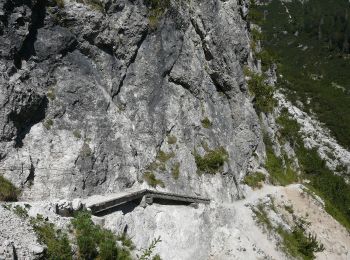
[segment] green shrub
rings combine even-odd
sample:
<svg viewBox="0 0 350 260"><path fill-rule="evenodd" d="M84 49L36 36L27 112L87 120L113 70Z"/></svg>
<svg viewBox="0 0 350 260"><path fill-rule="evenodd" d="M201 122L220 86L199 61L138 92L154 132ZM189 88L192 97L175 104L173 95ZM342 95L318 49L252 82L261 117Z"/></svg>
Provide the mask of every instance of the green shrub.
<svg viewBox="0 0 350 260"><path fill-rule="evenodd" d="M81 139L81 134L79 130L74 130L73 133L74 137L78 139Z"/></svg>
<svg viewBox="0 0 350 260"><path fill-rule="evenodd" d="M244 183L248 185L253 188L261 188L262 186L261 182L264 182L266 178L264 174L259 172L258 172L245 176L244 181Z"/></svg>
<svg viewBox="0 0 350 260"><path fill-rule="evenodd" d="M176 162L172 168L172 175L175 180L177 180L179 178L180 172L180 163L177 162L177 164Z"/></svg>
<svg viewBox="0 0 350 260"><path fill-rule="evenodd" d="M274 185L280 185L285 186L298 181L298 176L297 174L288 163L286 167L284 166L282 158L277 157L274 153L273 149L271 148L267 148L266 153L267 157L266 159L265 166L267 170L269 173L270 178L270 182Z"/></svg>
<svg viewBox="0 0 350 260"><path fill-rule="evenodd" d="M250 73L250 78L248 81L248 88L251 93L255 96L255 99L253 100L254 106L258 114L262 112L267 113L272 112L273 109L276 103L275 99L273 97L274 91L273 87L266 84L265 82L266 78L262 75L259 75L254 73Z"/></svg>
<svg viewBox="0 0 350 260"><path fill-rule="evenodd" d="M130 251L124 248L118 248L116 243L117 237L110 231L102 228L94 224L91 219L91 215L86 212L79 212L72 221L72 224L75 230L77 242L79 250L79 257L82 259L95 259L108 260L113 259L124 260L131 259Z"/></svg>
<svg viewBox="0 0 350 260"><path fill-rule="evenodd" d="M228 161L228 155L227 151L222 147L219 147L218 149L212 150L207 151L207 152L202 158L195 150L194 155L196 164L199 171L207 173L214 174L221 169L225 162Z"/></svg>
<svg viewBox="0 0 350 260"><path fill-rule="evenodd" d="M300 139L299 134L300 127L296 120L290 118L288 113L286 110L282 110L280 115L277 119L276 121L279 125L280 127L279 132L281 136L282 139L289 142L290 144L294 146L299 139Z"/></svg>
<svg viewBox="0 0 350 260"><path fill-rule="evenodd" d="M145 4L148 6L149 10L149 25L151 29L155 29L157 27L159 20L164 13L166 9L170 6L170 0L145 0Z"/></svg>
<svg viewBox="0 0 350 260"><path fill-rule="evenodd" d="M55 89L50 88L47 93L47 97L51 100L55 100L56 96L54 90Z"/></svg>
<svg viewBox="0 0 350 260"><path fill-rule="evenodd" d="M317 241L316 235L308 234L307 235L303 227L295 226L291 232L285 231L281 226L277 228L277 233L281 236L282 240L283 249L293 257L301 258L307 260L311 259L315 259L314 253L324 251L324 246Z"/></svg>
<svg viewBox="0 0 350 260"><path fill-rule="evenodd" d="M298 146L297 154L304 178L309 179L307 186L310 190L314 192L324 200L326 206L325 209L331 215L340 223L350 231L350 185L344 181L343 177L333 174L333 172L327 168L325 161L320 158L316 149L308 150L302 146Z"/></svg>
<svg viewBox="0 0 350 260"><path fill-rule="evenodd" d="M253 40L255 41L259 41L262 40L263 36L263 35L258 29L254 28L251 30L251 35Z"/></svg>
<svg viewBox="0 0 350 260"><path fill-rule="evenodd" d="M92 155L92 151L88 143L84 142L84 143L80 151L80 155L83 157L88 157Z"/></svg>
<svg viewBox="0 0 350 260"><path fill-rule="evenodd" d="M154 188L158 186L158 185L163 188L165 187L164 182L160 180L158 180L154 174L155 173L150 172L146 172L143 177L144 177L144 179L150 186Z"/></svg>
<svg viewBox="0 0 350 260"><path fill-rule="evenodd" d="M168 136L167 141L169 145L175 144L177 142L177 138L174 136Z"/></svg>
<svg viewBox="0 0 350 260"><path fill-rule="evenodd" d="M50 130L53 125L53 123L54 123L52 119L47 119L43 124L46 129L49 130Z"/></svg>
<svg viewBox="0 0 350 260"><path fill-rule="evenodd" d="M159 254L152 257L153 252L157 244L162 241L161 240L160 237L158 237L153 240L148 248L144 249L143 248L142 255L137 255L137 259L140 260L159 260L160 258Z"/></svg>
<svg viewBox="0 0 350 260"><path fill-rule="evenodd" d="M19 205L17 205L13 208L13 212L18 216L23 219L27 218L28 217L28 213L27 210Z"/></svg>
<svg viewBox="0 0 350 260"><path fill-rule="evenodd" d="M20 193L18 189L8 180L4 177L0 175L0 201L6 201L10 202L11 201L17 201L19 193Z"/></svg>
<svg viewBox="0 0 350 260"><path fill-rule="evenodd" d="M130 237L124 232L120 234L115 238L119 241L121 241L123 246L127 247L131 250L135 249L135 246L132 241Z"/></svg>
<svg viewBox="0 0 350 260"><path fill-rule="evenodd" d="M202 121L201 119L201 123L204 128L210 128L212 126L212 122L210 121L208 117L205 117Z"/></svg>
<svg viewBox="0 0 350 260"><path fill-rule="evenodd" d="M255 53L255 57L260 60L261 60L262 70L265 71L266 71L271 68L274 63L276 62L276 58L268 51L264 49L257 53Z"/></svg>
<svg viewBox="0 0 350 260"><path fill-rule="evenodd" d="M269 231L273 230L273 226L271 222L265 209L265 208L264 204L261 203L257 205L256 208L252 208L252 210L255 216L255 220L258 224L267 229L267 231Z"/></svg>
<svg viewBox="0 0 350 260"><path fill-rule="evenodd" d="M63 9L65 5L64 0L54 0L54 2L58 7L62 9L62 7Z"/></svg>
<svg viewBox="0 0 350 260"><path fill-rule="evenodd" d="M264 18L262 13L259 9L258 11L258 7L255 1L253 0L250 1L248 16L248 19L249 21L254 23L260 25L263 23L263 18Z"/></svg>
<svg viewBox="0 0 350 260"><path fill-rule="evenodd" d="M100 0L77 0L77 2L89 5L91 9L102 12L104 12L104 6L102 1Z"/></svg>
<svg viewBox="0 0 350 260"><path fill-rule="evenodd" d="M161 150L160 150L157 155L156 158L158 160L162 163L168 162L167 161L175 156L175 154L173 152L167 153Z"/></svg>
<svg viewBox="0 0 350 260"><path fill-rule="evenodd" d="M307 234L304 227L303 228L303 223L299 223L292 228L292 231L287 231L281 226L275 227L272 223L267 212L263 203L261 203L251 209L254 213L256 222L263 227L268 231L277 233L281 239L281 246L284 251L291 256L297 259L303 259L307 260L315 258L314 252L320 252L324 250L324 246L318 242L316 236L309 233ZM270 207L276 212L273 205Z"/></svg>
<svg viewBox="0 0 350 260"><path fill-rule="evenodd" d="M47 250L46 250L44 259L50 259L71 260L72 258L71 245L70 247L68 236L60 230L56 230L53 224L49 222L44 220L40 215L36 218L31 219L32 226L38 237L39 241L47 246Z"/></svg>

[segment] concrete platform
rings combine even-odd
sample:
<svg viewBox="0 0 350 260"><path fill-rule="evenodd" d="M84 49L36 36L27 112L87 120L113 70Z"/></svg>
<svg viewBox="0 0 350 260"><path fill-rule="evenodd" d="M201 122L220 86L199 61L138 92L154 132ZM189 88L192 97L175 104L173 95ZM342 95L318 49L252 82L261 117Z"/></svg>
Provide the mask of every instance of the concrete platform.
<svg viewBox="0 0 350 260"><path fill-rule="evenodd" d="M189 205L194 203L198 203L209 204L211 199L201 197L191 196L172 193L162 192L151 190L144 189L139 191L133 191L116 194L112 194L104 196L95 196L86 200L84 204L87 209L91 210L92 214L97 215L101 215L108 214L108 212L113 211L121 210L121 206L125 205L124 206L123 210L126 210L125 206L129 204L129 211L131 207L142 206L147 206L147 204L157 203L161 204L180 205Z"/></svg>

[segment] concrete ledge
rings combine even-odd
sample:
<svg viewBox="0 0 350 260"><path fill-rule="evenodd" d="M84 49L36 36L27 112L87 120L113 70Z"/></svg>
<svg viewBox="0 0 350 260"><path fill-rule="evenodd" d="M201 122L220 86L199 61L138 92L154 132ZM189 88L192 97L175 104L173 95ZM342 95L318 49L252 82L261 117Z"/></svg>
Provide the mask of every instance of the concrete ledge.
<svg viewBox="0 0 350 260"><path fill-rule="evenodd" d="M148 204L156 203L167 204L180 204L189 205L195 203L210 204L210 199L206 198L193 196L183 195L173 193L161 192L147 189L138 191L126 193L112 195L108 195L107 197L100 196L93 201L86 203L85 207L91 210L92 214L100 214L104 212L112 209L124 204L131 203L135 203L135 202L139 205L143 200Z"/></svg>

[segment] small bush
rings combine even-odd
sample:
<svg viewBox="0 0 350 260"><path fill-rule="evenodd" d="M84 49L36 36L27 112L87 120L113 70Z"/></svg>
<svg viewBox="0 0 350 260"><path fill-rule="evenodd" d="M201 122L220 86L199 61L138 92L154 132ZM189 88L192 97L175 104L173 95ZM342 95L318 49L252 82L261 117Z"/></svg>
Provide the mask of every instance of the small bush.
<svg viewBox="0 0 350 260"><path fill-rule="evenodd" d="M78 139L81 139L81 134L79 130L74 130L73 133L74 137Z"/></svg>
<svg viewBox="0 0 350 260"><path fill-rule="evenodd" d="M90 213L84 212L79 212L72 221L72 224L75 230L76 234L77 242L79 250L79 255L81 259L94 259L107 260L114 259L127 260L131 259L130 251L124 248L118 248L116 243L117 237L110 231L97 226L92 222Z"/></svg>
<svg viewBox="0 0 350 260"><path fill-rule="evenodd" d="M245 176L244 181L244 183L248 185L253 188L261 188L262 186L261 182L264 182L266 178L265 175L259 172L258 172Z"/></svg>
<svg viewBox="0 0 350 260"><path fill-rule="evenodd" d="M263 71L266 71L271 68L274 63L276 62L276 58L271 53L266 50L261 50L260 52L256 53L255 54L256 58L262 61L261 62L261 63Z"/></svg>
<svg viewBox="0 0 350 260"><path fill-rule="evenodd" d="M9 202L12 201L17 201L19 193L19 190L8 180L4 177L0 175L0 201L5 201Z"/></svg>
<svg viewBox="0 0 350 260"><path fill-rule="evenodd" d="M177 162L177 164L176 162L172 169L172 175L175 180L177 180L179 178L180 172L180 163Z"/></svg>
<svg viewBox="0 0 350 260"><path fill-rule="evenodd" d="M161 259L159 255L156 255L152 257L153 252L157 244L162 241L161 240L160 237L158 237L153 240L148 248L144 249L143 248L142 255L137 255L137 259L140 260L159 260Z"/></svg>
<svg viewBox="0 0 350 260"><path fill-rule="evenodd" d="M290 213L291 214L295 213L294 212L293 206L291 205L285 205L284 207L286 211Z"/></svg>
<svg viewBox="0 0 350 260"><path fill-rule="evenodd" d="M257 113L262 113L260 112L267 113L272 112L273 109L276 103L275 99L273 97L274 91L273 87L266 84L265 82L265 78L263 75L259 75L254 73L250 73L250 78L248 81L248 85L249 91L256 97L253 101L255 109L256 109Z"/></svg>
<svg viewBox="0 0 350 260"><path fill-rule="evenodd" d="M258 29L254 28L251 30L251 35L253 40L255 41L259 41L263 39L263 36L262 31L261 33Z"/></svg>
<svg viewBox="0 0 350 260"><path fill-rule="evenodd" d="M54 90L55 89L50 88L47 93L47 97L51 100L55 100L56 96Z"/></svg>
<svg viewBox="0 0 350 260"><path fill-rule="evenodd" d="M67 260L71 260L72 258L71 245L70 247L68 236L60 230L56 230L53 224L46 221L40 216L35 219L31 219L32 226L38 237L39 241L47 246L47 250L46 250L44 259L54 259Z"/></svg>
<svg viewBox="0 0 350 260"><path fill-rule="evenodd" d="M50 130L53 125L53 123L54 123L52 119L47 119L43 124L46 129L49 130Z"/></svg>
<svg viewBox="0 0 350 260"><path fill-rule="evenodd" d="M164 182L160 180L158 180L154 174L155 173L150 172L146 172L143 177L144 177L144 179L151 187L156 188L158 185L163 188L165 187Z"/></svg>
<svg viewBox="0 0 350 260"><path fill-rule="evenodd" d="M208 117L205 117L202 121L201 119L201 123L204 128L210 128L212 126L212 122L210 121Z"/></svg>
<svg viewBox="0 0 350 260"><path fill-rule="evenodd" d="M228 159L228 154L226 150L222 147L220 147L214 150L209 150L202 158L195 150L194 154L196 165L200 172L205 172L207 173L214 174L221 169L224 164Z"/></svg>
<svg viewBox="0 0 350 260"><path fill-rule="evenodd" d="M291 232L289 232L280 227L277 228L277 232L282 238L283 249L291 255L291 256L304 259L306 260L310 259L314 259L315 257L314 253L324 251L324 246L318 242L316 236L311 234L306 234L305 230L301 227L295 226Z"/></svg>
<svg viewBox="0 0 350 260"><path fill-rule="evenodd" d="M58 7L62 9L62 7L63 9L65 5L64 0L54 0L54 2Z"/></svg>
<svg viewBox="0 0 350 260"><path fill-rule="evenodd" d="M84 143L80 151L80 155L84 157L88 157L92 155L92 151L88 143L84 142Z"/></svg>
<svg viewBox="0 0 350 260"><path fill-rule="evenodd" d="M283 110L280 115L277 119L276 121L280 126L279 132L281 136L281 138L287 141L292 145L294 146L299 139L299 133L300 127L296 120L290 118L288 112L285 110Z"/></svg>
<svg viewBox="0 0 350 260"><path fill-rule="evenodd" d="M270 182L274 185L280 185L285 186L294 183L298 180L298 176L296 172L289 166L291 165L284 166L282 158L277 157L274 153L272 148L268 149L268 147L266 151L267 155L267 160L266 158L265 166L269 173L270 178Z"/></svg>
<svg viewBox="0 0 350 260"><path fill-rule="evenodd" d="M175 144L177 142L177 138L174 136L168 136L167 141L169 145Z"/></svg>
<svg viewBox="0 0 350 260"><path fill-rule="evenodd" d="M157 155L156 158L158 160L163 163L167 162L167 161L175 156L175 154L173 152L169 153L163 152L165 151L160 150Z"/></svg>
<svg viewBox="0 0 350 260"><path fill-rule="evenodd" d="M21 218L24 219L28 217L28 213L27 210L19 205L16 205L13 210L14 213Z"/></svg>
<svg viewBox="0 0 350 260"><path fill-rule="evenodd" d="M271 231L273 228L273 226L271 222L265 209L265 208L264 204L260 203L261 204L258 204L256 208L252 208L253 214L254 212L256 222L263 227L267 229L267 231Z"/></svg>
<svg viewBox="0 0 350 260"><path fill-rule="evenodd" d="M170 0L145 0L145 4L148 6L149 10L149 25L151 29L156 29L156 28L158 24L159 20L164 13L166 9L170 6Z"/></svg>
<svg viewBox="0 0 350 260"><path fill-rule="evenodd" d="M262 12L258 10L258 7L255 1L251 0L250 3L248 16L248 20L256 24L261 25L263 22L263 17L264 19Z"/></svg>
<svg viewBox="0 0 350 260"><path fill-rule="evenodd" d="M115 238L119 241L121 241L123 246L127 247L131 250L135 249L135 246L132 241L130 237L124 232L120 234Z"/></svg>

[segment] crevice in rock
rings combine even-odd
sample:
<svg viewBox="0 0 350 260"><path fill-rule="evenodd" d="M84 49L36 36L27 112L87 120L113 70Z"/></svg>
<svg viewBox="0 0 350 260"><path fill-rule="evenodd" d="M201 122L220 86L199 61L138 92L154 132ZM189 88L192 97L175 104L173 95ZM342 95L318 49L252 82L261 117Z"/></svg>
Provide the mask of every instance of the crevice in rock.
<svg viewBox="0 0 350 260"><path fill-rule="evenodd" d="M31 166L30 164L29 174L26 179L24 183L24 185L28 183L28 186L32 186L34 184L35 174L35 168L32 161L32 159L30 156Z"/></svg>
<svg viewBox="0 0 350 260"><path fill-rule="evenodd" d="M206 61L210 61L214 59L214 57L210 51L205 41L205 36L201 30L200 29L198 25L194 20L195 19L191 18L191 23L196 33L199 37L201 40L203 52L205 57ZM223 86L219 83L218 78L219 76L217 72L207 72L213 83L217 91L222 93L228 98L226 99L230 99L230 97L226 92Z"/></svg>
<svg viewBox="0 0 350 260"><path fill-rule="evenodd" d="M218 81L218 79L219 75L215 72L213 73L208 73L208 74L212 81L217 91L223 93L226 97L227 99L231 99L231 98L226 92Z"/></svg>
<svg viewBox="0 0 350 260"><path fill-rule="evenodd" d="M21 69L22 64L22 60L28 60L31 56L35 55L34 43L35 43L37 35L37 32L39 28L43 27L44 23L45 16L46 10L46 1L44 0L38 0L32 8L31 23L30 27L29 28L29 32L22 44L21 48L20 49L15 55L14 60L14 64L17 69Z"/></svg>
<svg viewBox="0 0 350 260"><path fill-rule="evenodd" d="M12 111L8 117L9 121L12 121L17 130L17 133L15 139L15 148L21 148L23 145L23 140L30 130L32 126L42 121L45 117L47 107L48 103L48 100L46 96L42 97L33 97L32 103L25 106L18 112Z"/></svg>
<svg viewBox="0 0 350 260"><path fill-rule="evenodd" d="M116 92L112 94L112 100L120 93L122 86L123 88L125 78L126 78L128 71L129 67L134 63L137 57L139 50L140 49L142 44L145 40L148 34L146 30L142 35L140 40L137 44L137 48L133 55L130 59L130 60L127 64L127 66L125 72L125 73L122 78L119 84L118 88Z"/></svg>
<svg viewBox="0 0 350 260"><path fill-rule="evenodd" d="M202 47L206 60L209 61L214 59L214 57L210 51L209 48L205 42L205 36L201 30L200 29L198 25L194 20L195 19L191 18L191 23L193 27L195 30L196 34L200 37L202 45Z"/></svg>
<svg viewBox="0 0 350 260"><path fill-rule="evenodd" d="M199 93L200 91L197 89L193 89L191 85L190 85L186 82L183 81L179 79L174 79L173 77L169 77L168 81L175 84L180 86L191 93L194 97L200 100Z"/></svg>

